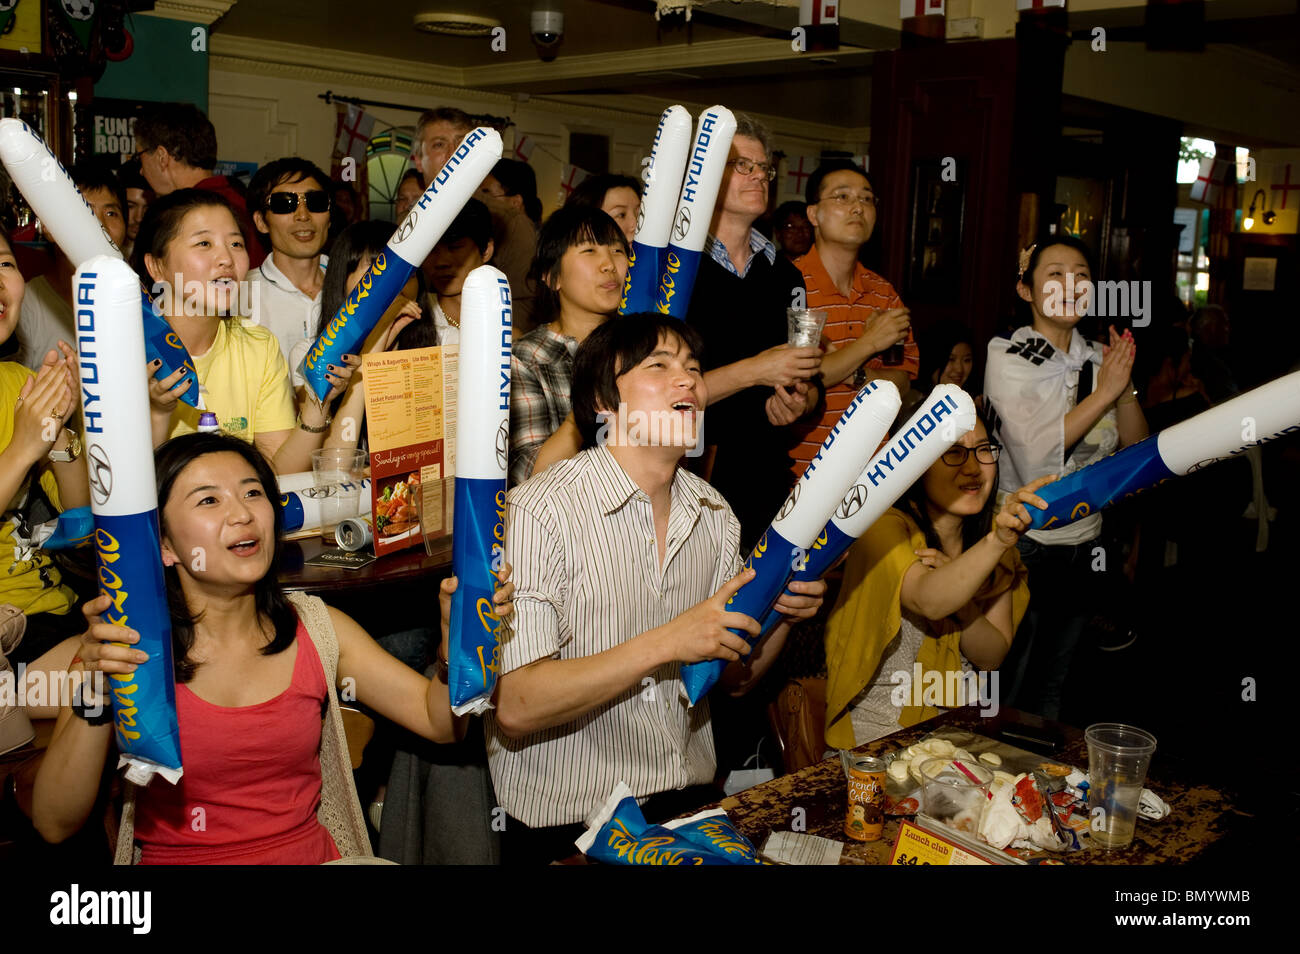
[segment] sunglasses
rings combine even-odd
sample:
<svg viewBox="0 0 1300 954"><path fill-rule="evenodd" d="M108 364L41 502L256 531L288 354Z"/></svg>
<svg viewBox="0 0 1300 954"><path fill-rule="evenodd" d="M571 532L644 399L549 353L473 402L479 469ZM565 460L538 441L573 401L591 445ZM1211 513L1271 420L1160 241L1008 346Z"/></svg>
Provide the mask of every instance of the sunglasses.
<svg viewBox="0 0 1300 954"><path fill-rule="evenodd" d="M298 208L300 197L305 201L307 211L311 213L323 213L329 211L331 203L328 193L322 190L310 190L304 193L284 192L271 193L267 198L267 210L274 214L291 214Z"/></svg>

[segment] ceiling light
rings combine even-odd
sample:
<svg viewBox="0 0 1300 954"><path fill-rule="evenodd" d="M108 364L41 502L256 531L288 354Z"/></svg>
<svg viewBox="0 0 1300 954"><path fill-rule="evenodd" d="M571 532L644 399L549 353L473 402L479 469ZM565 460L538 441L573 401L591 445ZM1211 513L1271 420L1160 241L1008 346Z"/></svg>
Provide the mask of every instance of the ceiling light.
<svg viewBox="0 0 1300 954"><path fill-rule="evenodd" d="M502 26L501 21L495 18L471 14L452 12L429 12L416 14L414 18L414 28L420 31L434 34L467 37L489 36L495 28Z"/></svg>

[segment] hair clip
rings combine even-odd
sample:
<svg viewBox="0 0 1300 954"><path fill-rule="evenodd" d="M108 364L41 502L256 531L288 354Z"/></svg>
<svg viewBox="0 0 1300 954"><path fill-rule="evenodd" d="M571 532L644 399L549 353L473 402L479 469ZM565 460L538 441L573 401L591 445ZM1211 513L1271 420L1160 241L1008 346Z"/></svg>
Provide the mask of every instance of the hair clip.
<svg viewBox="0 0 1300 954"><path fill-rule="evenodd" d="M1029 262L1036 247L1036 242L1020 252L1019 257L1019 267L1017 275L1018 279L1023 277L1029 266Z"/></svg>

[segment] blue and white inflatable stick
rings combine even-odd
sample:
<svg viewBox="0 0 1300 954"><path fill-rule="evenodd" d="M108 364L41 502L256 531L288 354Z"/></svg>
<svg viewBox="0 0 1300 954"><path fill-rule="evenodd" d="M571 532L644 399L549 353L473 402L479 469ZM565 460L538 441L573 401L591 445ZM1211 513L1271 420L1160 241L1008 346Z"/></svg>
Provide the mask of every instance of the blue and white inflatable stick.
<svg viewBox="0 0 1300 954"><path fill-rule="evenodd" d="M312 471L280 475L277 480L280 495L279 503L283 513L282 531L287 534L303 530L317 530L321 527L320 501L315 492L315 479ZM371 479L365 476L355 485L358 491L358 516L369 517L372 511ZM338 487L344 490L352 490L354 485L341 482Z"/></svg>
<svg viewBox="0 0 1300 954"><path fill-rule="evenodd" d="M128 780L144 786L158 773L174 784L181 776L181 754L176 713L171 628L162 567L148 390L145 378L139 372L144 353L143 332L135 317L140 306L138 276L119 258L98 255L78 267L73 282L85 430L85 449L94 517L99 589L114 602L102 618L110 624L129 626L141 635L135 647L148 653L149 659L130 674L110 674L108 681L113 707L116 739Z"/></svg>
<svg viewBox="0 0 1300 954"><path fill-rule="evenodd" d="M332 387L325 377L328 364L341 364L342 354L355 354L400 292L415 269L419 268L434 246L501 157L502 143L498 131L480 126L468 134L401 223L385 250L381 252L309 350L301 369L310 389L322 400Z"/></svg>
<svg viewBox="0 0 1300 954"><path fill-rule="evenodd" d="M700 116L671 232L671 241L663 253L660 282L654 310L681 319L685 318L736 126L734 115L725 107L713 106Z"/></svg>
<svg viewBox="0 0 1300 954"><path fill-rule="evenodd" d="M1212 464L1238 456L1253 447L1300 430L1300 372L1293 372L1201 413L1039 489L1038 493L1049 505L1045 512L1030 507L1033 529L1048 529L1065 525L1170 478L1198 471Z"/></svg>
<svg viewBox="0 0 1300 954"><path fill-rule="evenodd" d="M486 264L473 270L464 282L458 376L458 409L453 537L453 570L459 582L452 599L449 639L449 686L453 712L481 714L491 707L491 697L500 669L501 620L496 614L492 597L499 583L495 574L504 566L505 504L509 439L510 364L512 337L511 289L504 273Z"/></svg>
<svg viewBox="0 0 1300 954"><path fill-rule="evenodd" d="M75 267L101 255L122 260L121 252L113 243L71 178L40 137L19 119L0 119L0 158L14 183L38 217L46 231ZM193 362L184 346L154 309L145 293L143 303L146 361L161 360L162 366L155 376L161 380L183 366L190 372L190 385L180 399L198 408L203 407Z"/></svg>
<svg viewBox="0 0 1300 954"><path fill-rule="evenodd" d="M976 412L972 397L955 385L945 384L936 387L914 414L870 461L843 495L833 514L810 548L805 565L794 573L793 579L802 581L820 579L849 548L887 510L958 440L976 426ZM761 621L764 634L780 623L780 613L770 612Z"/></svg>
<svg viewBox="0 0 1300 954"><path fill-rule="evenodd" d="M685 167L692 143L690 114L683 106L675 105L665 110L660 119L646 172L646 183L640 206L636 232L631 246L628 275L619 309L620 315L654 311L663 270L663 254L670 238Z"/></svg>
<svg viewBox="0 0 1300 954"><path fill-rule="evenodd" d="M802 564L835 506L896 417L901 401L893 383L877 379L866 384L847 407L752 552L745 566L754 568L756 576L728 600L727 609L763 621L783 591L796 567ZM682 680L693 705L713 687L727 665L723 660L710 660L682 666ZM757 640L748 633L737 632L753 645Z"/></svg>

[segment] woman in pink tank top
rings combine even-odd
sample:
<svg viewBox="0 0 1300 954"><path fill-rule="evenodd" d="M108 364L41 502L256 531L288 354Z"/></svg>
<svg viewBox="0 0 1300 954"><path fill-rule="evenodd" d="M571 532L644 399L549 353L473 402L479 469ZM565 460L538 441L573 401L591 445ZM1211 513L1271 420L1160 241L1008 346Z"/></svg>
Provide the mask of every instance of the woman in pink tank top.
<svg viewBox="0 0 1300 954"><path fill-rule="evenodd" d="M162 556L171 608L177 708L185 772L176 786L159 778L139 793L134 835L146 864L316 864L341 857L333 836L317 816L322 800L322 720L331 702L326 670L314 641L278 583L281 513L268 491L275 492L275 475L254 446L217 434L193 434L167 441L156 454ZM440 743L460 738L465 723L451 714L447 684L440 679L429 680L387 654L345 613L327 609L338 643L337 680L355 687L359 701L408 730ZM112 735L111 722L97 726L65 707L56 726L34 791L34 823L47 841L62 841L81 827L93 807L103 766ZM97 614L109 608L102 596L83 608L91 623L72 666L93 673L126 673L145 660L143 652L110 641L137 642L135 632L101 622ZM443 636L438 658L446 660L450 595L456 586L452 577L441 585ZM498 613L509 615L513 590L505 570L496 597Z"/></svg>

